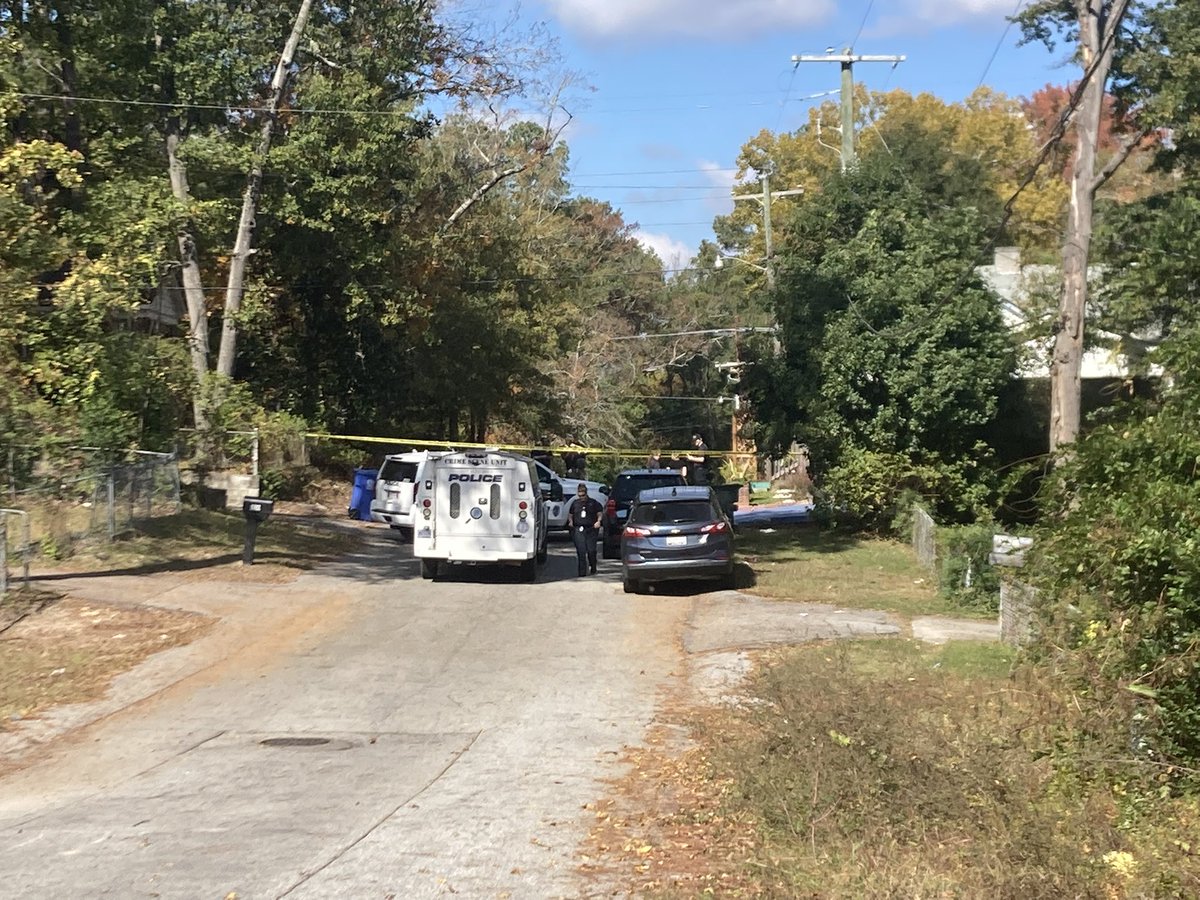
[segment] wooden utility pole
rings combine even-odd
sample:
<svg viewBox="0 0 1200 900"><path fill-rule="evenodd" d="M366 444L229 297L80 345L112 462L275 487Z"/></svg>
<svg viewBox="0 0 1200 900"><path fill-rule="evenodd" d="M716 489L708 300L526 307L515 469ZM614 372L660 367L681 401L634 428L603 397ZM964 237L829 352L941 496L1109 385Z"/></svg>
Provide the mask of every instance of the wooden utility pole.
<svg viewBox="0 0 1200 900"><path fill-rule="evenodd" d="M768 289L774 289L773 247L771 217L771 202L773 197L802 195L805 191L801 188L772 192L770 186L770 171L764 171L761 177L762 187L761 194L733 194L732 198L735 202L741 200L751 200L759 203L763 211L763 221L762 230L764 242L765 265L758 267L737 257L728 257L763 270L766 276Z"/></svg>
<svg viewBox="0 0 1200 900"><path fill-rule="evenodd" d="M841 146L841 168L844 173L854 165L856 159L855 140L855 123L853 93L853 65L858 62L886 62L895 65L906 60L905 55L855 55L849 47L839 54L829 51L824 55L794 55L790 58L794 64L805 62L838 62L841 66L840 108L842 137Z"/></svg>

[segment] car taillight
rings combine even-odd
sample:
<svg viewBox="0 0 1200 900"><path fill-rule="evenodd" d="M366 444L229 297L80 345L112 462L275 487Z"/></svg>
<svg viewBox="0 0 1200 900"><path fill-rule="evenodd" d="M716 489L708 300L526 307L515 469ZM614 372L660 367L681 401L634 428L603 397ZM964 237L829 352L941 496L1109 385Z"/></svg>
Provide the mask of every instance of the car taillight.
<svg viewBox="0 0 1200 900"><path fill-rule="evenodd" d="M636 537L645 537L651 535L651 531L645 528L641 528L634 526L627 526L623 529L623 533L625 536Z"/></svg>
<svg viewBox="0 0 1200 900"><path fill-rule="evenodd" d="M525 510L529 507L526 501L521 501L518 505L519 510Z"/></svg>
<svg viewBox="0 0 1200 900"><path fill-rule="evenodd" d="M605 509L607 515L611 516L615 515L616 509L616 501L610 498L607 502Z"/></svg>
<svg viewBox="0 0 1200 900"><path fill-rule="evenodd" d="M701 528L701 533L721 533L728 530L728 524L722 521L708 524Z"/></svg>
<svg viewBox="0 0 1200 900"><path fill-rule="evenodd" d="M429 498L425 498L422 504L424 508L430 508L432 504L431 500Z"/></svg>

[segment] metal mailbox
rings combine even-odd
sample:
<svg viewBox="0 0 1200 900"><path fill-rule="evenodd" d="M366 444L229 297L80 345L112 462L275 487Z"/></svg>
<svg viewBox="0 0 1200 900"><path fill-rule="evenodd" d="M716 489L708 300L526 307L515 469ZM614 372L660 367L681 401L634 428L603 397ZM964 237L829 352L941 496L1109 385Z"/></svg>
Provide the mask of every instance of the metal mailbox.
<svg viewBox="0 0 1200 900"><path fill-rule="evenodd" d="M273 510L273 500L256 497L245 497L243 501L243 514L246 519L260 523L267 521Z"/></svg>

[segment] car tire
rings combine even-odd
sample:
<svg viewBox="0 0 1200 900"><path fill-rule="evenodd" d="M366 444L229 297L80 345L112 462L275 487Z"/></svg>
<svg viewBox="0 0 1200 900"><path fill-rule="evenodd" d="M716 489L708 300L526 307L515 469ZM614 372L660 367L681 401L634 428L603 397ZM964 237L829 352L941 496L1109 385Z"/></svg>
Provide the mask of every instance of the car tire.
<svg viewBox="0 0 1200 900"><path fill-rule="evenodd" d="M619 555L619 549L615 546L611 545L608 541L603 541L602 553L603 559L616 559Z"/></svg>
<svg viewBox="0 0 1200 900"><path fill-rule="evenodd" d="M548 535L545 535L536 555L536 560L538 564L545 564L548 558Z"/></svg>
<svg viewBox="0 0 1200 900"><path fill-rule="evenodd" d="M631 594L636 594L641 593L641 586L637 580L628 578L623 579L623 587L624 593Z"/></svg>
<svg viewBox="0 0 1200 900"><path fill-rule="evenodd" d="M438 572L438 562L435 560L422 558L421 561L421 578L428 580L436 579Z"/></svg>

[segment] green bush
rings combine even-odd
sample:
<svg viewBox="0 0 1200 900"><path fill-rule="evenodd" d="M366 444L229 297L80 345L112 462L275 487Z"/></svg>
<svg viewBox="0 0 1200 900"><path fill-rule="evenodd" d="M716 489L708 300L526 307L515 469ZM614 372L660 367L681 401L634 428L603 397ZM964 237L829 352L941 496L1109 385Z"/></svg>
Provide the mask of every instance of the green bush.
<svg viewBox="0 0 1200 900"><path fill-rule="evenodd" d="M1096 426L1077 443L1071 459L1061 464L1047 483L1048 513L1036 534L1030 573L1042 596L1042 658L1053 665L1075 697L1082 719L1072 738L1076 747L1108 742L1111 756L1126 760L1157 783L1160 779L1193 778L1200 761L1200 478L1200 330L1169 348L1168 370L1176 373L1174 385L1157 404L1134 407L1138 416L1130 421L1127 410Z"/></svg>
<svg viewBox="0 0 1200 900"><path fill-rule="evenodd" d="M990 473L973 457L949 463L933 457L919 463L906 455L853 448L844 452L839 463L828 471L815 491L818 518L838 524L880 532L894 531L911 506L913 499L919 498L942 518L953 520L972 520L985 510L994 493Z"/></svg>
<svg viewBox="0 0 1200 900"><path fill-rule="evenodd" d="M276 500L302 500L309 486L313 484L320 475L319 470L311 466L299 466L301 467L271 468L263 470L260 475L260 496Z"/></svg>
<svg viewBox="0 0 1200 900"><path fill-rule="evenodd" d="M1000 575L988 560L996 530L991 524L982 523L971 525L939 528L937 534L939 591L957 605L966 608L999 612Z"/></svg>

